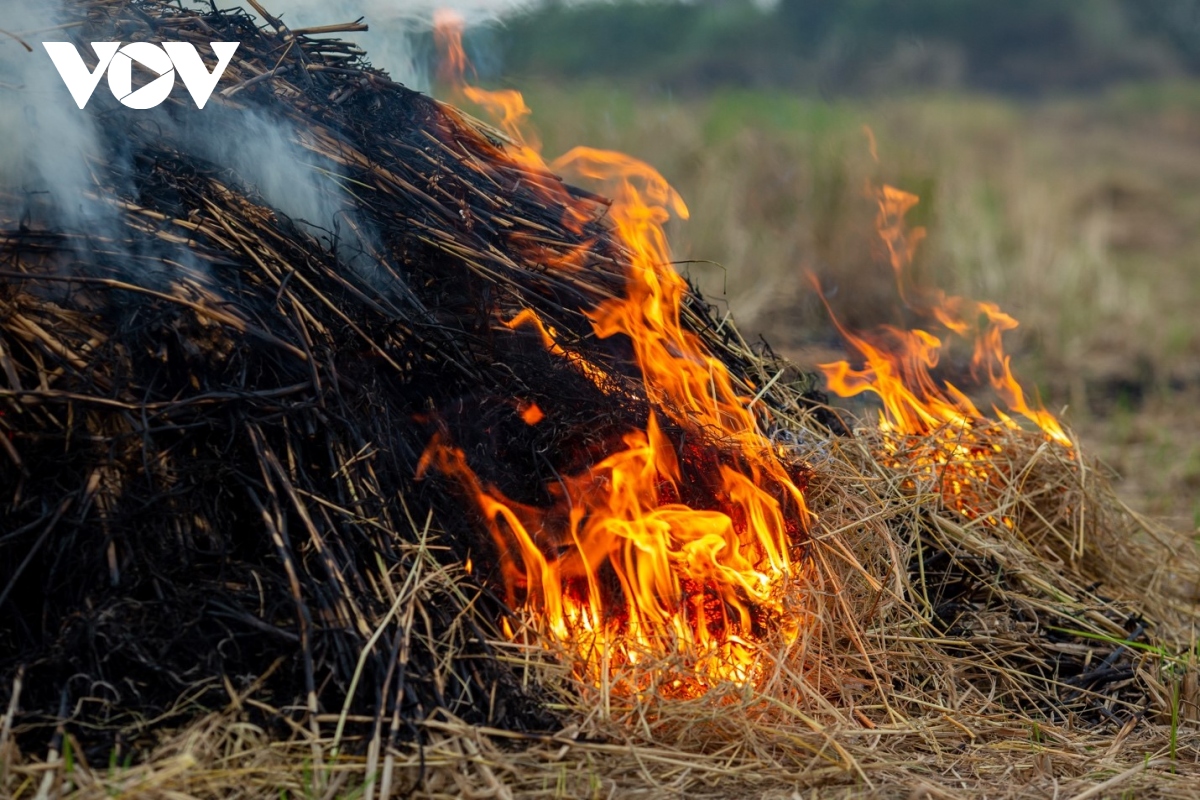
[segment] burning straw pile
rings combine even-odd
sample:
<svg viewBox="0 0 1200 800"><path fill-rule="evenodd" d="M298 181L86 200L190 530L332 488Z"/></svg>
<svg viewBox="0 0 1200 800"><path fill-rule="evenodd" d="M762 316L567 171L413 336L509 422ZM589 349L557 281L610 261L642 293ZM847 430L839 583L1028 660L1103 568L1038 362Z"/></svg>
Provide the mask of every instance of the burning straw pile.
<svg viewBox="0 0 1200 800"><path fill-rule="evenodd" d="M0 635L0 677L8 697L0 730L0 790L279 795L279 791L574 796L677 792L717 796L832 790L935 796L1151 785L1186 797L1198 754L1191 727L1200 719L1190 620L1200 571L1191 548L1124 509L1063 430L991 422L956 394L889 396L872 370L830 369L831 388L884 394L885 423L851 432L820 404L811 379L744 340L674 273L660 225L684 205L652 168L616 154L577 149L548 167L520 128L520 96L458 85L466 99L500 112L501 131L391 81L336 35L358 25L294 31L252 2L265 24L240 11L189 11L159 0L74 2L61 20L28 19L3 46L4 92L39 91L41 28L75 41L240 41L237 53L203 113L176 97L156 111L128 112L100 91L84 114L30 99L13 132L19 152L0 172ZM456 77L464 67L451 24L439 29ZM594 182L606 198L563 182L556 173Z"/></svg>

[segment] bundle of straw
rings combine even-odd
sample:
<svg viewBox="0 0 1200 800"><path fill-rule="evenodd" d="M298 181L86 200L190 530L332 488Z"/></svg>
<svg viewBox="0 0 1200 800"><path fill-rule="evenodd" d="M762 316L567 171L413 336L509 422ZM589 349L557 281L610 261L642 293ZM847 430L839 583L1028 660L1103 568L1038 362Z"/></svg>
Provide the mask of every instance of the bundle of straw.
<svg viewBox="0 0 1200 800"><path fill-rule="evenodd" d="M82 213L57 197L0 186L0 641L1 690L0 789L9 792L273 794L283 791L576 796L652 794L800 796L809 789L927 797L1066 791L1089 797L1153 784L1184 797L1200 753L1188 726L1200 719L1191 623L1200 567L1190 546L1125 509L1083 454L1021 431L994 431L993 477L967 520L921 474L885 457L879 431L850 432L824 407L803 372L750 345L694 294L682 316L769 419L776 440L809 466L807 496L816 518L805 571L786 601L803 624L798 638L763 641L757 680L684 699L654 690L657 663L633 664L595 684L571 671L571 657L529 625L502 636L497 621L511 619L486 569L463 569L481 545L476 522L446 482L413 480L420 454L438 426L484 455L478 469L512 496L534 503L564 465L539 453L584 454L651 415L626 344L594 337L586 311L625 290L627 258L604 216L607 202L513 158L499 133L374 71L354 45L326 37L358 24L294 31L253 3L266 25L239 11L188 11L162 0L80 0L59 30L74 41L240 41L202 132L183 96L133 118L99 93L93 99ZM589 380L535 336L499 324L525 308L554 326L560 347L604 366L606 381ZM265 164L254 140L279 142L290 169ZM523 425L518 401L536 402L553 424Z"/></svg>

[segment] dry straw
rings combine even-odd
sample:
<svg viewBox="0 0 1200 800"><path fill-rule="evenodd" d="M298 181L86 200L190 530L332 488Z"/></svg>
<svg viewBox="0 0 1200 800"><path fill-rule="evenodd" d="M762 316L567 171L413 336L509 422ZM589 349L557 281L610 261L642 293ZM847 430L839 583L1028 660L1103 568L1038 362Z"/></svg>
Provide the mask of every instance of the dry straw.
<svg viewBox="0 0 1200 800"><path fill-rule="evenodd" d="M513 616L514 637L499 635L500 602L460 566L477 533L448 487L411 482L427 429L412 417L478 394L500 432L512 431L505 398L535 398L556 422L544 434L564 448L596 428L596 408L611 409L611 428L644 422L647 408L618 353L590 339L582 310L622 291L624 256L605 226L602 200L511 164L498 134L367 69L349 43L314 38L356 26L291 31L269 14L262 30L240 13L183 12L164 2L79 2L79 36L207 41L215 34L243 42L222 93L227 103L265 109L294 125L301 145L327 165L337 191L349 196L375 271L347 268L326 239L272 211L257 194L161 132L135 131L131 170L140 194L96 191L121 227L104 235L4 219L0 225L0 449L4 632L20 645L0 658L8 682L0 735L0 792L11 796L330 797L730 797L1195 796L1200 720L1194 629L1200 566L1191 543L1126 509L1088 456L1020 430L977 431L994 448L968 517L948 501L937 476L898 457L873 426L847 432L798 371L748 343L693 297L683 319L728 366L775 435L812 468L807 495L817 520L804 564L785 589L784 606L800 622L798 639L759 642L756 680L681 699L659 684L678 664L638 662L589 683L575 677L572 652L541 637L534 620ZM534 306L571 345L612 366L612 386L595 387L490 319ZM596 212L583 231L566 231L545 187ZM587 242L591 259L570 273L542 267ZM59 589L26 600L31 581ZM92 679L75 689L68 668Z"/></svg>

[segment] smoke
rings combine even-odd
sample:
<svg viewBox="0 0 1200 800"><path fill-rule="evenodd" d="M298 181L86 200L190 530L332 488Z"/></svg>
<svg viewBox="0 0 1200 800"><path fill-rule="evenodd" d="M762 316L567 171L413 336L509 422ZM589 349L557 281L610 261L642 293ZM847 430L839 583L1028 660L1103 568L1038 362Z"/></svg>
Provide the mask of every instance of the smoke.
<svg viewBox="0 0 1200 800"><path fill-rule="evenodd" d="M2 224L83 234L83 239L106 239L110 248L128 237L121 235L124 216L112 198L135 199L134 162L140 142L154 142L216 167L230 186L252 193L331 249L343 262L374 279L380 274L370 253L378 253L377 236L355 212L353 202L340 183L342 176L337 166L302 146L294 124L263 109L245 109L223 104L217 96L200 112L189 101L148 110L133 110L112 103L103 79L85 109L79 109L41 44L42 40L64 40L68 35L45 32L71 20L71 2L38 4L11 0L0 0L0 28L11 34L22 34L28 49L11 36L0 33L0 219ZM163 253L128 252L130 265L163 262L197 266L187 248L164 248ZM311 25L356 19L315 12ZM97 61L88 44L76 47L91 70ZM398 39L390 52L401 53L403 40ZM184 91L177 81L174 92Z"/></svg>
<svg viewBox="0 0 1200 800"><path fill-rule="evenodd" d="M122 240L123 214L113 198L136 200L134 165L139 142L154 142L217 167L231 186L256 194L263 202L290 219L382 291L394 272L378 268L379 237L357 212L337 166L302 146L295 125L265 109L247 109L223 103L217 93L201 112L187 102L146 110L129 109L113 102L103 79L85 109L79 109L40 42L71 39L71 31L56 27L78 19L80 8L70 0L40 3L0 0L0 28L10 34L22 34L28 49L11 36L0 33L0 219L2 224L83 234L82 240L105 239L110 249ZM434 3L387 0L263 0L268 11L296 29L364 19L371 30L335 35L355 41L374 65L411 88L428 90L428 43ZM147 269L167 275L175 264L203 272L187 248L161 245L161 251L145 252L145 241L126 259L137 278L148 279ZM469 24L478 26L495 18L495 0L461 0L436 5L458 7ZM88 44L77 48L91 70L97 59ZM83 257L86 243L76 245ZM177 81L174 92L184 91Z"/></svg>
<svg viewBox="0 0 1200 800"><path fill-rule="evenodd" d="M372 65L389 73L392 79L418 91L427 91L429 87L428 71L416 43L421 32L429 28L432 11L410 2L391 0L269 0L262 5L293 29L354 21L360 18L369 26L369 31L340 34L343 38L350 39L367 52Z"/></svg>
<svg viewBox="0 0 1200 800"><path fill-rule="evenodd" d="M298 135L291 123L256 110L234 110L214 103L211 113L181 115L173 119L155 119L154 124L166 127L174 144L188 154L222 167L240 188L254 190L268 205L299 223L318 228L327 227L347 206L345 198L331 192L327 175L333 166L298 145Z"/></svg>
<svg viewBox="0 0 1200 800"><path fill-rule="evenodd" d="M40 215L74 228L92 228L115 221L115 212L87 201L84 195L95 187L87 162L106 156L94 117L80 113L40 43L41 35L34 33L21 43L9 36L0 36L0 190L11 197L0 199L0 211L36 224ZM54 3L27 3L16 0L0 0L4 30L12 32L46 30L64 22ZM89 51L83 55L91 68L96 61Z"/></svg>
<svg viewBox="0 0 1200 800"><path fill-rule="evenodd" d="M351 21L361 18L369 27L369 31L343 34L368 52L372 65L388 72L394 80L419 91L428 92L430 87L428 37L435 8L458 11L469 29L467 46L472 50L472 59L479 70L486 73L495 60L492 46L482 34L504 8L518 6L518 0L266 0L264 7L291 27L297 28Z"/></svg>

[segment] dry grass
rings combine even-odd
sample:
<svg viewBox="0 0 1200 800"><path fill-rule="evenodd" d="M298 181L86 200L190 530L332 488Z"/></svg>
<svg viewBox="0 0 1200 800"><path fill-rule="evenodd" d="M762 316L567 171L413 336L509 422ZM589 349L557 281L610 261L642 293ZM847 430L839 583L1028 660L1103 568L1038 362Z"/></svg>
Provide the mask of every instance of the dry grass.
<svg viewBox="0 0 1200 800"><path fill-rule="evenodd" d="M471 725L440 710L414 720L415 742L388 735L379 718L311 707L308 715L265 707L253 685L241 690L226 681L227 706L175 731L161 730L138 764L87 764L71 731L62 730L46 753L18 752L12 728L22 688L18 674L0 730L0 792L16 797L313 797L409 795L423 797L838 797L1192 796L1200 773L1200 679L1196 665L1195 608L1200 596L1200 561L1190 541L1128 510L1084 451L1064 449L1033 433L996 428L962 432L988 448L986 476L970 483L970 515L947 489L947 478L967 468L952 461L933 472L905 454L931 446L923 440L888 444L871 424L839 437L817 423L812 408L787 381L775 382L781 365L762 358L737 337L725 338L690 308L684 318L763 399L775 437L813 471L805 494L816 517L807 551L780 598L799 625L799 636L759 641L753 680L682 698L661 682L673 663L629 663L595 683L577 678L576 654L543 638L530 618L512 640L487 643L563 720L561 731L539 734ZM454 629L479 611L462 575L433 556L428 524L402 530L382 516L371 528L406 546L407 579L391 603L366 608L363 634L403 620L404 641L431 655L430 682L446 681L456 659L470 658ZM780 292L770 263L832 269L846 253L873 260L849 199L875 170L837 155L819 167L829 182L811 195L829 200L809 227L771 247L791 247L796 258L760 262L754 235L744 241L743 263L762 264L759 279L774 288L739 287L747 311L761 323L801 301ZM788 231L803 209L761 200L753 187L771 179L782 187L807 180L751 159L766 149L749 134L735 134L714 158L740 154L758 168L723 186L728 197ZM1110 303L1126 289L1096 278L1105 272L1081 255L1077 270L1040 283L1059 300L1095 288L1085 300L1096 313L1141 313L1135 303ZM995 273L1003 296L1020 296L1047 269L1031 236L1028 274ZM864 272L840 271L841 300L854 307L878 290ZM442 627L413 625L434 598L451 598L456 619ZM719 208L720 182L710 173L696 209ZM971 194L970 182L935 192L934 209ZM265 716L292 727L284 737L252 721ZM1031 226L1044 220L1053 204L1028 208ZM355 682L378 634L363 643ZM952 289L989 274L981 268Z"/></svg>
<svg viewBox="0 0 1200 800"><path fill-rule="evenodd" d="M569 797L682 796L843 797L1191 796L1200 772L1200 687L1195 655L1194 608L1200 593L1200 562L1187 542L1128 511L1083 458L1030 433L995 433L994 477L973 501L1013 526L963 519L922 472L885 457L877 432L830 439L796 404L794 417L782 405L777 421L802 434L796 447L816 468L808 495L819 517L809 561L788 588L787 605L804 623L798 640L762 643L757 677L751 686L726 684L696 698L678 698L655 684L670 664L628 666L597 687L574 677L571 653L538 637L535 627L520 628L515 642L493 642L494 647L546 692L567 723L558 733L537 735L470 725L439 712L420 722L424 744L395 746L337 737L338 714L325 714L313 728L295 726L293 739L280 741L246 720L253 693L231 692L228 708L163 737L143 765L123 768L82 763L69 744L41 759L14 754L6 741L1 788L13 796L109 796L264 797L268 796ZM423 556L421 570L445 592L454 592L457 575ZM621 692L619 685L647 687L636 693Z"/></svg>
<svg viewBox="0 0 1200 800"><path fill-rule="evenodd" d="M693 218L671 231L681 259L710 259L723 267L691 262L686 268L711 295L725 294L747 334L764 333L772 344L805 367L839 353L840 341L802 275L807 268L819 274L838 315L856 329L902 320L889 268L877 251L866 184L887 182L923 197L909 219L930 229L915 265L917 279L972 298L997 302L1023 323L1008 339L1018 373L1081 432L1087 442L1127 480L1118 484L1123 496L1144 512L1170 516L1175 527L1200 527L1196 489L1200 468L1195 393L1200 386L1200 271L1200 103L1194 86L1132 87L1086 100L1052 99L1033 106L971 96L909 97L854 102L807 100L785 95L730 93L692 99L645 99L611 87L540 86L526 93L551 154L581 141L632 153L660 167L689 203ZM880 163L871 160L864 124L875 132Z"/></svg>

